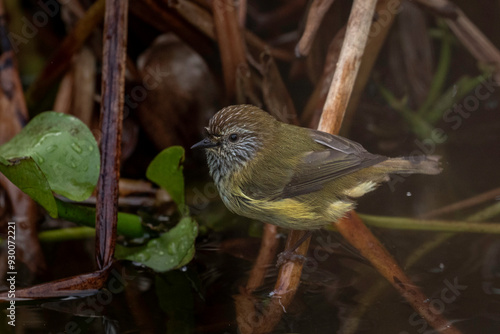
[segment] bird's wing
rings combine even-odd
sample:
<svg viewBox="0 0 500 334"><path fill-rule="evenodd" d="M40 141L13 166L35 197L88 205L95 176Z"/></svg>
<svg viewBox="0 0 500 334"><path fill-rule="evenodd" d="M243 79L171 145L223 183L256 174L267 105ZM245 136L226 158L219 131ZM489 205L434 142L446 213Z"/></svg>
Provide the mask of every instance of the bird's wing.
<svg viewBox="0 0 500 334"><path fill-rule="evenodd" d="M311 138L316 142L324 146L325 150L307 152L304 156L301 163L290 178L290 182L284 187L282 192L279 197L284 198L289 198L321 190L326 183L364 168L374 165L387 159L387 157L372 154L368 152L359 144L345 138L314 130L310 130Z"/></svg>

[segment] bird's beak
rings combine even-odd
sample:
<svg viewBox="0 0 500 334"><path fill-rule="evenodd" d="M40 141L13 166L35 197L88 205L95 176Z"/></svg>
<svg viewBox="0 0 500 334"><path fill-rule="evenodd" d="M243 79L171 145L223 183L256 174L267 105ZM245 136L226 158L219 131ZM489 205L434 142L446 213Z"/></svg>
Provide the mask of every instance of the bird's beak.
<svg viewBox="0 0 500 334"><path fill-rule="evenodd" d="M190 148L193 149L203 149L215 147L220 145L221 144L217 141L215 142L209 139L210 138L206 138L201 141L195 144Z"/></svg>

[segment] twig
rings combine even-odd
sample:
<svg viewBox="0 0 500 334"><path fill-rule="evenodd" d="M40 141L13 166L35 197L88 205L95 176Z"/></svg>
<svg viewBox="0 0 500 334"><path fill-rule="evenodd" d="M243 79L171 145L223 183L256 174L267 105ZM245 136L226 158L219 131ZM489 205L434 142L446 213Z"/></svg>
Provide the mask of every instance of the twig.
<svg viewBox="0 0 500 334"><path fill-rule="evenodd" d="M464 12L453 3L447 0L415 0L420 4L430 9L435 13L443 17L450 28L457 37L475 58L479 61L494 67L495 77L496 82L500 82L500 51L494 45L474 24L465 14Z"/></svg>
<svg viewBox="0 0 500 334"><path fill-rule="evenodd" d="M338 132L343 120L345 110L349 101L359 68L368 37L369 31L374 13L376 1L372 0L367 1L357 0L354 2L347 26L346 34L340 55L338 64L336 69L319 124L319 129L326 129L332 132Z"/></svg>
<svg viewBox="0 0 500 334"><path fill-rule="evenodd" d="M211 14L208 10L191 1L180 0L178 1L169 1L169 6L174 9L179 15L197 29L203 34L213 40L217 39L216 38L214 23L214 19Z"/></svg>
<svg viewBox="0 0 500 334"><path fill-rule="evenodd" d="M322 21L324 16L332 5L335 0L313 0L308 12L306 26L302 36L295 49L296 56L307 56L310 50L319 27Z"/></svg>
<svg viewBox="0 0 500 334"><path fill-rule="evenodd" d="M71 101L74 94L75 80L74 75L74 71L67 71L61 80L59 86L58 90L53 106L53 110L62 113L66 114L70 114L71 108Z"/></svg>
<svg viewBox="0 0 500 334"><path fill-rule="evenodd" d="M139 0L130 2L130 11L136 16L157 29L164 32L174 32L179 38L190 46L200 54L205 56L207 58L211 58L215 57L215 49L210 40L201 34L186 21L172 10L160 4L160 1L152 0ZM204 16L199 16L199 21L204 22ZM181 1L179 5L185 4L188 2ZM167 2L166 0L162 2Z"/></svg>
<svg viewBox="0 0 500 334"><path fill-rule="evenodd" d="M31 299L65 297L70 295L79 294L83 291L88 292L96 291L101 288L109 275L109 267L90 273L79 275L33 286L29 288L16 290L16 298L27 298ZM0 294L0 300L8 300L11 298L7 298L7 292L5 292Z"/></svg>
<svg viewBox="0 0 500 334"><path fill-rule="evenodd" d="M378 280L369 290L364 293L358 304L358 307L347 316L348 321L342 325L341 332L345 334L351 334L355 333L363 315L385 290L388 286L387 281ZM421 245L406 259L404 266L406 268L410 268L426 255L457 234L455 233L438 233L435 237ZM497 202L495 204L465 218L465 221L474 222L479 222L481 218L485 220L490 219L499 213ZM432 216L430 213L424 216ZM432 215L437 217L438 213Z"/></svg>
<svg viewBox="0 0 500 334"><path fill-rule="evenodd" d="M309 127L314 128L318 127L325 103L333 78L346 32L346 28L344 25L336 34L329 45L326 57L323 72L313 92L310 97L306 107L301 117L301 124L309 124Z"/></svg>
<svg viewBox="0 0 500 334"><path fill-rule="evenodd" d="M414 285L410 279L402 270L390 254L385 248L371 232L362 222L360 218L352 211L348 219L342 219L335 224L338 230L349 243L358 249L363 256L370 261L380 274L388 280L392 285L408 302L427 322L431 326L442 333L455 334L461 333L430 304L425 302L427 298L418 287Z"/></svg>
<svg viewBox="0 0 500 334"><path fill-rule="evenodd" d="M222 62L224 82L226 89L226 97L231 99L236 93L236 80L238 68L242 66L248 68L242 36L237 18L237 13L232 0L213 0L213 15L216 35Z"/></svg>
<svg viewBox="0 0 500 334"><path fill-rule="evenodd" d="M255 262L249 275L249 279L246 285L247 292L250 293L262 285L267 269L274 259L277 249L279 243L279 239L277 237L277 226L269 224L264 224L263 235L261 239L261 245L258 256Z"/></svg>
<svg viewBox="0 0 500 334"><path fill-rule="evenodd" d="M492 205L483 209L480 211L470 216L468 220L473 221L471 222L483 221L496 216L500 215L500 202L497 202Z"/></svg>
<svg viewBox="0 0 500 334"><path fill-rule="evenodd" d="M262 83L262 90L264 101L266 104L268 111L280 121L296 125L299 124L293 101L282 78L278 68L273 58L269 53L266 52L261 54L262 76L263 76Z"/></svg>
<svg viewBox="0 0 500 334"><path fill-rule="evenodd" d="M89 48L83 47L75 59L75 65L73 69L74 75L74 90L72 114L81 120L90 128L91 126L92 116L94 108L95 83L96 67L96 60L94 55Z"/></svg>
<svg viewBox="0 0 500 334"><path fill-rule="evenodd" d="M426 220L401 217L389 217L359 214L364 223L368 225L384 228L411 230L431 231L477 233L483 233L500 234L500 223L483 223L460 221L432 220Z"/></svg>
<svg viewBox="0 0 500 334"><path fill-rule="evenodd" d="M239 1L238 12L238 20L240 27L244 28L246 24L247 8L248 7L247 0L241 0Z"/></svg>
<svg viewBox="0 0 500 334"><path fill-rule="evenodd" d="M143 0L139 1L134 1L131 5L131 11L138 16L158 29L164 31L168 31L173 30L183 41L187 43L201 54L205 54L205 58L210 58L211 54L206 54L209 46L205 40L194 35L195 29L212 40L216 39L214 22L214 18L208 9L201 5L208 4L208 2L204 2L198 3L186 0L172 1L163 0L163 2L168 2L168 9L172 8L178 16L175 15L152 0ZM289 51L272 47L266 43L250 31L245 29L239 22L248 47L256 49L258 53L268 51L274 58L286 61L292 61L294 58L293 54ZM147 10L144 6L150 7Z"/></svg>
<svg viewBox="0 0 500 334"><path fill-rule="evenodd" d="M445 206L441 208L430 211L420 217L423 219L426 218L432 218L441 215L468 208L482 203L489 200L494 199L500 196L500 188L497 188L486 192L469 198L449 205Z"/></svg>
<svg viewBox="0 0 500 334"><path fill-rule="evenodd" d="M288 261L281 266L276 284L269 303L263 311L259 305L259 301L251 295L248 291L241 289L240 294L234 297L235 301L238 327L242 334L250 333L254 334L259 333L267 333L273 330L273 329L280 320L283 313L291 302L296 292L299 285L303 264L298 262ZM306 232L294 230L288 236L286 247L288 249L296 244ZM309 238L299 246L295 252L302 255L306 254L309 246L310 238Z"/></svg>
<svg viewBox="0 0 500 334"><path fill-rule="evenodd" d="M371 26L369 36L361 63L342 123L342 132L347 132L349 128L356 110L363 91L370 76L377 57L398 12L400 3L389 0L378 0L376 7L376 12L382 14L384 19L377 19L377 15ZM312 127L317 127L327 98L340 54L341 48L345 37L346 27L343 27L336 35L330 44L322 76L314 91L302 116L302 123L308 123Z"/></svg>
<svg viewBox="0 0 500 334"><path fill-rule="evenodd" d="M99 178L96 211L96 259L99 269L105 268L111 263L114 252L116 237L118 186L120 170L121 136L123 112L127 34L128 0L106 0L105 17L102 81L101 124L102 137L101 144L101 168Z"/></svg>
<svg viewBox="0 0 500 334"><path fill-rule="evenodd" d="M401 5L401 1L385 0L378 0L376 7L376 12L381 15L375 15L376 19L372 23L369 36L358 73L355 81L342 124L342 133L347 132L350 128L356 110L367 82L371 74L379 53L393 24ZM386 13L389 13L388 18Z"/></svg>

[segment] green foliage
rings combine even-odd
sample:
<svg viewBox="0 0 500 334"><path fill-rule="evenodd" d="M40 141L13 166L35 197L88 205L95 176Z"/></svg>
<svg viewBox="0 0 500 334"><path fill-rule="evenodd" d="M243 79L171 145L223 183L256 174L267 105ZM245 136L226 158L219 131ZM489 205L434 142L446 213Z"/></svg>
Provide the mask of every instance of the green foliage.
<svg viewBox="0 0 500 334"><path fill-rule="evenodd" d="M72 116L55 112L45 112L36 117L17 135L11 140L0 147L0 171L12 182L47 210L51 216L57 217L57 207L52 192L56 193L76 201L82 201L89 197L94 189L98 179L100 164L100 156L96 141L88 128L79 120Z"/></svg>
<svg viewBox="0 0 500 334"><path fill-rule="evenodd" d="M408 96L399 99L395 96L386 88L379 84L379 90L382 96L392 108L398 111L405 120L413 133L422 140L431 137L435 126L443 117L446 111L450 109L476 87L491 76L491 70L487 68L483 68L483 74L473 77L465 75L461 77L445 90L445 83L448 76L452 57L452 50L453 36L451 36L444 22L440 22L440 28L438 31L438 37L442 40L439 61L425 101L419 106L418 110L412 110L408 104Z"/></svg>
<svg viewBox="0 0 500 334"><path fill-rule="evenodd" d="M166 149L156 156L148 167L146 174L147 178L168 191L178 208L183 217L177 225L167 232L163 234L158 238L149 241L145 246L128 248L117 245L115 256L120 259L125 259L141 263L159 272L163 272L177 268L189 263L195 252L194 244L198 233L198 225L189 215L188 209L185 205L185 196L183 170L182 164L184 160L184 149L179 146L174 146Z"/></svg>
<svg viewBox="0 0 500 334"><path fill-rule="evenodd" d="M90 130L79 120L72 116L54 112L45 112L36 117L13 139L0 147L0 171L12 182L48 211L52 217L61 217L84 225L95 226L95 209L61 201L53 197L54 192L75 201L81 201L89 197L97 184L100 165L100 157L97 144ZM177 226L141 247L128 248L117 245L116 258L126 259L142 263L158 271L167 271L187 264L194 255L194 244L198 231L198 224L189 216L185 201L183 169L184 149L175 145L163 151L153 161L147 171L147 177L168 191L175 202L183 217ZM140 216L124 213L118 213L118 233L133 238L143 237L147 234L143 228Z"/></svg>
<svg viewBox="0 0 500 334"><path fill-rule="evenodd" d="M125 247L117 245L115 255L118 259L125 259L141 263L159 272L163 272L180 267L188 263L194 255L194 244L198 231L198 224L190 217L184 217L176 226L169 231L163 234L158 238L149 241L145 246L135 247Z"/></svg>
<svg viewBox="0 0 500 334"><path fill-rule="evenodd" d="M185 195L183 171L184 151L183 147L179 146L173 146L164 150L154 158L148 167L146 174L147 178L167 191L177 205L179 210L183 214L188 214L187 210L185 206Z"/></svg>

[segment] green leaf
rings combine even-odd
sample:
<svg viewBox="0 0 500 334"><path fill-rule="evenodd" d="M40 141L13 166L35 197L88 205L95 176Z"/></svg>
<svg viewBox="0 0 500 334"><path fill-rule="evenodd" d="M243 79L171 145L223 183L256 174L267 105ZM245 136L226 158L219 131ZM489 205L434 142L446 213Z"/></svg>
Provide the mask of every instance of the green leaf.
<svg viewBox="0 0 500 334"><path fill-rule="evenodd" d="M147 178L167 191L178 206L179 210L184 214L188 212L184 212L185 208L185 196L184 185L183 168L182 164L184 160L184 149L180 146L172 146L159 153L149 165L146 174Z"/></svg>
<svg viewBox="0 0 500 334"><path fill-rule="evenodd" d="M127 247L116 245L115 257L119 259L125 259L141 263L159 272L163 272L180 267L188 263L192 258L194 254L194 245L195 239L198 233L198 224L190 217L185 217L173 228L169 231L163 234L158 238L149 241L145 246L135 247Z"/></svg>
<svg viewBox="0 0 500 334"><path fill-rule="evenodd" d="M57 217L57 206L50 187L49 184L42 171L32 158L27 157L18 159L5 160L0 155L0 172L4 174L10 181L16 185L25 193L47 210L48 213L53 217Z"/></svg>
<svg viewBox="0 0 500 334"><path fill-rule="evenodd" d="M90 130L78 119L72 116L55 112L45 112L32 119L24 129L11 140L0 147L0 152L2 171L10 180L48 210L53 216L54 200L48 198L48 192L43 180L49 184L51 190L72 200L81 201L89 197L94 189L98 179L100 164L100 156L96 141ZM12 168L17 165L16 172L6 170ZM38 168L41 172L29 175ZM5 159L12 163L5 165Z"/></svg>

